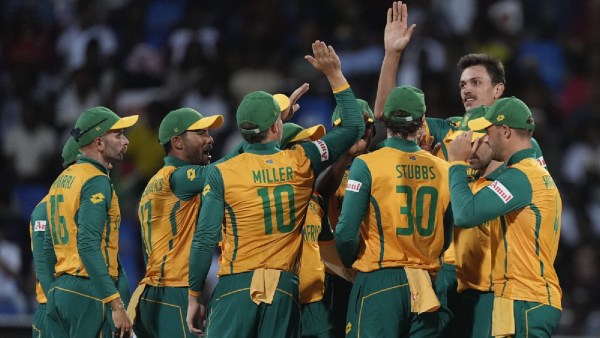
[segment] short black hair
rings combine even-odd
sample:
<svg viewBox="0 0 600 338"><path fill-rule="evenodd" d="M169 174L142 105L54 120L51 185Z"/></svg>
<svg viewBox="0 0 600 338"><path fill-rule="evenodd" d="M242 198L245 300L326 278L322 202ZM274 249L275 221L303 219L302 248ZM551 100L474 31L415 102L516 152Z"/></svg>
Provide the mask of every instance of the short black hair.
<svg viewBox="0 0 600 338"><path fill-rule="evenodd" d="M467 54L460 58L457 64L457 68L462 72L467 68L479 65L483 66L486 70L490 76L492 84L496 85L497 84L501 83L505 84L506 83L504 66L500 60L490 55L484 54Z"/></svg>
<svg viewBox="0 0 600 338"><path fill-rule="evenodd" d="M257 133L246 133L242 132L241 134L245 141L251 144L256 143L260 143L266 138L268 129L267 130ZM259 127L258 125L247 122L243 122L240 126L241 129L248 130L258 129Z"/></svg>
<svg viewBox="0 0 600 338"><path fill-rule="evenodd" d="M391 120L385 116L383 116L383 124L394 136L398 136L404 139L411 135L416 134L423 124L423 119L419 118L415 120L404 123L395 122ZM407 117L412 115L405 111L399 110L389 113L393 116L400 117Z"/></svg>

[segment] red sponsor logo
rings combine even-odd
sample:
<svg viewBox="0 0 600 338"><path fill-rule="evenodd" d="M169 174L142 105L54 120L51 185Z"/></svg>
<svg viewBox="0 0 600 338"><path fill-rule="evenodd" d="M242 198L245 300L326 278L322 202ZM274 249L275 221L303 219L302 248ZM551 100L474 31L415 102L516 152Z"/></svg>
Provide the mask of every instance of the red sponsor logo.
<svg viewBox="0 0 600 338"><path fill-rule="evenodd" d="M488 186L493 191L502 199L505 204L509 202L513 197L513 196L510 192L504 185L497 181L494 181L493 183Z"/></svg>
<svg viewBox="0 0 600 338"><path fill-rule="evenodd" d="M319 149L321 161L325 161L329 159L329 155L328 150L326 143L321 140L317 140L312 142L317 146L318 151Z"/></svg>
<svg viewBox="0 0 600 338"><path fill-rule="evenodd" d="M537 162L543 167L546 167L546 163L542 155L541 157L537 158Z"/></svg>
<svg viewBox="0 0 600 338"><path fill-rule="evenodd" d="M46 229L46 221L40 220L36 221L35 220L34 227L34 231L45 231Z"/></svg>
<svg viewBox="0 0 600 338"><path fill-rule="evenodd" d="M348 191L359 192L361 185L362 187L362 182L357 181L353 180L348 180L346 187L347 192Z"/></svg>

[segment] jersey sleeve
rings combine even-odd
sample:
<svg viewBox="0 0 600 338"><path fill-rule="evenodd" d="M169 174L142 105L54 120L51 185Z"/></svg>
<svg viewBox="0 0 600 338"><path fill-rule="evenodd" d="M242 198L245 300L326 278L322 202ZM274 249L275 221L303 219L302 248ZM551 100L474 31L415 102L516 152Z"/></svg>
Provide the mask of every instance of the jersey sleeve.
<svg viewBox="0 0 600 338"><path fill-rule="evenodd" d="M310 160L315 178L324 169L335 162L338 158L357 142L358 139L364 134L365 126L361 110L351 89L348 88L338 93L334 93L337 104L340 108L340 116L343 122L340 126L335 128L324 136L319 140L311 142L305 142L301 144Z"/></svg>
<svg viewBox="0 0 600 338"><path fill-rule="evenodd" d="M53 274L48 271L48 267L46 263L46 258L44 252L44 239L46 230L49 230L47 212L46 208L48 203L42 202L36 206L31 216L30 227L32 246L32 251L34 262L34 268L37 279L40 283L45 295L48 292L50 284L53 282L54 278Z"/></svg>
<svg viewBox="0 0 600 338"><path fill-rule="evenodd" d="M351 166L348 178L348 186L352 185L352 188L347 188L343 202L342 209L339 221L336 227L335 234L336 245L342 261L345 266L350 268L355 261L359 246L359 229L363 218L368 208L371 191L371 177L370 172L365 162L359 158L356 158Z"/></svg>
<svg viewBox="0 0 600 338"><path fill-rule="evenodd" d="M108 212L111 204L112 194L112 188L108 176L96 176L84 184L81 193L81 203L76 221L78 226L77 241L78 252L82 262L92 281L102 297L102 301L106 303L120 296L111 277L110 276L102 254L100 250L102 238L106 227Z"/></svg>
<svg viewBox="0 0 600 338"><path fill-rule="evenodd" d="M128 307L131 297L131 291L129 285L128 278L120 258L121 257L117 256L119 276L118 275L117 288L119 293L122 301L124 302L126 308Z"/></svg>
<svg viewBox="0 0 600 338"><path fill-rule="evenodd" d="M213 251L220 238L221 232L221 226L224 215L224 186L221 174L217 167L211 166L208 171L206 183L202 193L202 204L196 230L192 242L190 251L189 294L196 297L203 290L205 282L212 260Z"/></svg>
<svg viewBox="0 0 600 338"><path fill-rule="evenodd" d="M51 231L45 231L44 234L43 250L46 269L48 274L54 277L55 273L55 267L57 263L57 258L54 249ZM42 284L42 288L44 287ZM47 228L50 229L50 227Z"/></svg>
<svg viewBox="0 0 600 338"><path fill-rule="evenodd" d="M170 178L170 185L175 196L181 200L188 200L199 194L202 190L204 186L208 166L189 165L180 167L173 171Z"/></svg>
<svg viewBox="0 0 600 338"><path fill-rule="evenodd" d="M450 192L453 216L455 225L464 228L469 228L477 226L487 221L501 216L507 213L522 207L530 203L532 199L532 187L526 175L518 169L508 169L503 173L493 182L485 188L474 194L470 190L467 179L467 166L462 164L452 164L449 170Z"/></svg>
<svg viewBox="0 0 600 338"><path fill-rule="evenodd" d="M546 169L547 169L547 166L540 146L539 145L539 144L535 138L531 138L532 148L534 149L535 153L535 157L537 161L540 165Z"/></svg>

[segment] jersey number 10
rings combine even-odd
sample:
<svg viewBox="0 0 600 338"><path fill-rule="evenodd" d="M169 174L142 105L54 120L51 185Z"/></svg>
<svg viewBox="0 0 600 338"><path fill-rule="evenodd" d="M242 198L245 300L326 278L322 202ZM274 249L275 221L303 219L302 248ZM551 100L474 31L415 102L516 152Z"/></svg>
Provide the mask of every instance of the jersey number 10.
<svg viewBox="0 0 600 338"><path fill-rule="evenodd" d="M288 233L294 230L295 222L295 216L294 191L292 186L288 184L277 186L271 191L275 206L275 215L277 230L281 233ZM265 234L268 235L273 233L273 215L272 217L271 195L268 187L258 189L257 193L262 199L265 227ZM286 224L284 219L285 213L289 213L289 223ZM287 195L287 200L284 204L283 198L283 194Z"/></svg>

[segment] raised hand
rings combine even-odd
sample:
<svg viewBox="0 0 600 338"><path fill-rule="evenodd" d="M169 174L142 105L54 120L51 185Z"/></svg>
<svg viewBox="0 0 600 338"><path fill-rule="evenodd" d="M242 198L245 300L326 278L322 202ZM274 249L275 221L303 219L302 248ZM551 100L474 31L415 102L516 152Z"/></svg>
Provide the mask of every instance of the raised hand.
<svg viewBox="0 0 600 338"><path fill-rule="evenodd" d="M341 68L341 63L339 58L332 46L327 46L324 42L317 40L312 44L312 48L314 56L306 55L305 58L313 67L323 73L329 81L332 88L337 88L346 85L347 82L342 73Z"/></svg>
<svg viewBox="0 0 600 338"><path fill-rule="evenodd" d="M298 110L300 106L297 102L299 98L305 94L309 89L309 83L304 83L299 87L289 96L290 102L290 107L284 112L282 114L281 119L285 122L291 119Z"/></svg>
<svg viewBox="0 0 600 338"><path fill-rule="evenodd" d="M384 47L386 51L402 52L409 42L411 38L414 29L417 25L413 24L409 28L407 23L408 15L407 5L400 2L393 2L392 7L388 9L387 16L387 21L384 33Z"/></svg>

